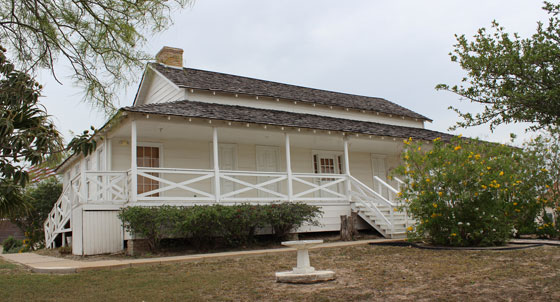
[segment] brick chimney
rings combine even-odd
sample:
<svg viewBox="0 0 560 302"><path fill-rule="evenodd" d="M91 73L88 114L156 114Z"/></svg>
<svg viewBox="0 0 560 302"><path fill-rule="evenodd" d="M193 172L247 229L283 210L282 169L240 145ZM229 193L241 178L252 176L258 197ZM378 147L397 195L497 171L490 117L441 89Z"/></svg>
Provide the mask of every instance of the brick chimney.
<svg viewBox="0 0 560 302"><path fill-rule="evenodd" d="M156 61L159 63L165 64L165 65L178 67L182 68L183 66L183 49L164 46L156 55Z"/></svg>

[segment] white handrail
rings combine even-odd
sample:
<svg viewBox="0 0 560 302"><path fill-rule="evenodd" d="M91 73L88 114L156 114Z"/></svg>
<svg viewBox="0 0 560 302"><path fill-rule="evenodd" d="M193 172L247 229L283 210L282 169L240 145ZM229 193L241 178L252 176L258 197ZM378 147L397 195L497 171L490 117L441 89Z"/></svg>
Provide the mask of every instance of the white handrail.
<svg viewBox="0 0 560 302"><path fill-rule="evenodd" d="M395 207L397 205L396 204L387 199L380 194L376 192L372 189L366 185L364 184L354 177L350 175L351 180L357 183L361 186L361 188L366 190L369 193L377 197L381 202L386 204L391 207Z"/></svg>
<svg viewBox="0 0 560 302"><path fill-rule="evenodd" d="M378 176L374 176L374 179L378 181L379 183L383 185L388 189L395 194L396 194L399 192L380 178Z"/></svg>

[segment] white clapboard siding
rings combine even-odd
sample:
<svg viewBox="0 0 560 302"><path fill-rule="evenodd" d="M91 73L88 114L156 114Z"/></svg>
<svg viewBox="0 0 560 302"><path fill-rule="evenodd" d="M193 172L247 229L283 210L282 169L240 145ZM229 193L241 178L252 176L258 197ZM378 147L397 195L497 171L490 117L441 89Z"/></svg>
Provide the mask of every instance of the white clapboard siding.
<svg viewBox="0 0 560 302"><path fill-rule="evenodd" d="M345 205L343 204L339 204L337 205L323 205L319 206L323 212L323 216L319 219L320 225L319 226L305 225L297 230L299 232L308 232L331 231L340 231L340 215L350 215L351 209L350 204Z"/></svg>
<svg viewBox="0 0 560 302"><path fill-rule="evenodd" d="M146 90L143 95L145 96L144 104L157 103L171 102L184 99L185 94L183 89L179 88L171 83L170 81L163 78L163 77L156 73L153 77L150 78L151 81L146 85Z"/></svg>
<svg viewBox="0 0 560 302"><path fill-rule="evenodd" d="M114 253L123 250L123 233L121 221L117 217L119 211L110 211L102 210L98 211L86 210L83 213L83 254L86 255L102 254L107 253Z"/></svg>

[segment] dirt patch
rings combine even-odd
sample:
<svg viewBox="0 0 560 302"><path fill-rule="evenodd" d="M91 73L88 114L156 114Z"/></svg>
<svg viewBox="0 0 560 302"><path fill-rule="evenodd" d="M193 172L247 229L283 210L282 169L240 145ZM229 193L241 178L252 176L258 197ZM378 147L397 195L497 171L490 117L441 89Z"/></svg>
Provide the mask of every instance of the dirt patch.
<svg viewBox="0 0 560 302"><path fill-rule="evenodd" d="M424 250L406 247L395 247L362 245L342 248L319 249L310 251L311 263L316 269L331 269L337 273L337 279L330 282L306 285L298 285L275 283L274 272L289 270L296 264L295 252L278 254L221 259L212 259L191 263L179 263L114 270L89 271L65 276L32 274L19 268L7 267L0 270L0 290L5 300L26 300L73 301L78 293L83 300L122 301L291 301L560 301L560 247L546 246L522 250L494 251L466 251Z"/></svg>

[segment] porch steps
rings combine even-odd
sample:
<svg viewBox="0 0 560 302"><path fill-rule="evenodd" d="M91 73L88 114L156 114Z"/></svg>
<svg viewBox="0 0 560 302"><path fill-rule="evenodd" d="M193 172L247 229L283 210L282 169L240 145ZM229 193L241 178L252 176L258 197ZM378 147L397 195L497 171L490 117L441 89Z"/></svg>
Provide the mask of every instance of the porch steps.
<svg viewBox="0 0 560 302"><path fill-rule="evenodd" d="M367 223L375 229L382 235L387 238L406 238L407 229L410 225L414 225L415 221L408 217L405 212L398 211L396 202L392 202L351 176L352 183L350 195L351 197L351 205L353 210L357 211L358 215ZM395 192L397 192L394 188L390 188Z"/></svg>

